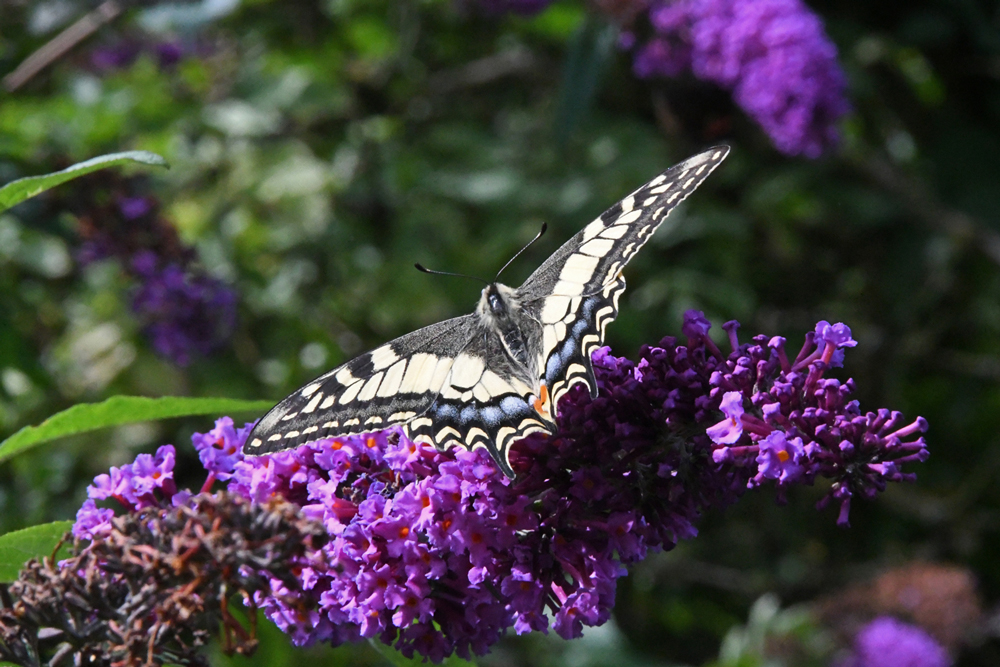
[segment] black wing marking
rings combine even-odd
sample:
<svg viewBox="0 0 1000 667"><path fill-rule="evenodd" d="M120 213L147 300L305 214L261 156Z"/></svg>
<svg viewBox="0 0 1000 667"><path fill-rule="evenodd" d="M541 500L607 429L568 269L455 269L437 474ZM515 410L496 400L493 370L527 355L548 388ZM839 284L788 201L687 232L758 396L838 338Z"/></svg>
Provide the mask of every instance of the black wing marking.
<svg viewBox="0 0 1000 667"><path fill-rule="evenodd" d="M505 351L497 332L482 323L464 350L458 355L437 398L423 415L411 421L404 427L412 440L431 443L441 450L457 445L470 449L484 447L506 476L514 477L508 458L510 444L535 431L553 432L556 425L538 413L537 379L526 376L524 370L513 363Z"/></svg>
<svg viewBox="0 0 1000 667"><path fill-rule="evenodd" d="M297 390L264 415L247 438L243 454L258 455L284 450L327 437L368 432L407 422L423 414L434 402L451 373L453 361L469 343L477 324L477 315L467 315L425 327L385 344L330 371Z"/></svg>
<svg viewBox="0 0 1000 667"><path fill-rule="evenodd" d="M672 167L613 206L566 242L533 273L515 293L526 312L541 323L543 333L538 365L551 397L550 413L555 416L558 401L572 385L585 382L594 397L597 390L591 363L591 353L603 343L606 326L618 315L617 301L626 286L620 272L674 208L697 188L728 154L729 147L720 146L708 150Z"/></svg>

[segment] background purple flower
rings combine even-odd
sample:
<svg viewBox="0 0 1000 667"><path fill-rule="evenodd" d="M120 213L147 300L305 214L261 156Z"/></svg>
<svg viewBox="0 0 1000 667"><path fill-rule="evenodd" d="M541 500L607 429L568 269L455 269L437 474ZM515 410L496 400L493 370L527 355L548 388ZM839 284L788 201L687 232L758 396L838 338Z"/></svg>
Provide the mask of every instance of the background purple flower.
<svg viewBox="0 0 1000 667"><path fill-rule="evenodd" d="M836 122L851 109L845 95L846 79L837 62L837 49L825 33L821 19L799 0L679 0L675 2L655 2L648 12L654 32L651 38L637 47L634 59L634 72L639 78L674 77L689 69L697 77L731 91L734 99L769 135L777 148L786 154L816 157L839 141Z"/></svg>
<svg viewBox="0 0 1000 667"><path fill-rule="evenodd" d="M856 636L853 660L846 662L846 667L949 667L952 662L946 650L933 638L919 627L905 623L891 617L880 617L866 625Z"/></svg>
<svg viewBox="0 0 1000 667"><path fill-rule="evenodd" d="M86 177L71 202L77 217L80 242L76 257L81 266L107 259L117 259L136 284L131 297L131 306L145 335L156 353L180 366L187 366L197 355L205 356L220 348L231 337L236 325L238 296L234 289L206 272L197 264L194 250L182 242L172 224L161 215L159 201L143 192L140 179L126 178L108 171Z"/></svg>
<svg viewBox="0 0 1000 667"><path fill-rule="evenodd" d="M195 353L207 355L228 339L235 327L237 298L233 290L220 281L207 275L190 272L173 263L159 268L155 259L147 254L135 259L132 264L133 271L141 282L132 299L132 308L138 317L147 336L158 353L182 366L188 365Z"/></svg>
<svg viewBox="0 0 1000 667"><path fill-rule="evenodd" d="M153 40L144 34L141 38L125 37L94 48L89 55L91 67L99 73L107 73L130 67L143 53L150 54L161 68L168 69L177 63L188 53L196 51L194 46L175 40L171 41Z"/></svg>

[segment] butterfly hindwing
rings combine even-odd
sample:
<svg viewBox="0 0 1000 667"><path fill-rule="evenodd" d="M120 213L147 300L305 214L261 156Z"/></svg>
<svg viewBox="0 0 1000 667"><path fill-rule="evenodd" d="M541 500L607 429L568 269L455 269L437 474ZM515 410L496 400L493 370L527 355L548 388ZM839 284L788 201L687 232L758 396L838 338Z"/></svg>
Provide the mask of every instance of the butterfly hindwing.
<svg viewBox="0 0 1000 667"><path fill-rule="evenodd" d="M570 239L536 270L515 293L521 304L538 319L543 329L538 365L551 397L551 412L555 414L559 398L576 383L587 383L592 396L597 395L591 360L591 353L603 344L605 328L618 314L617 302L626 285L620 273L623 267L648 240L671 211L703 182L728 154L728 147L715 147L669 169L613 206Z"/></svg>
<svg viewBox="0 0 1000 667"><path fill-rule="evenodd" d="M507 476L514 477L508 461L509 445L530 433L538 431L552 432L556 426L537 411L537 382L514 363L506 353L497 332L479 324L466 348L456 358L449 375L436 399L426 412L404 426L410 439L428 442L443 450L455 444L469 449L484 447Z"/></svg>
<svg viewBox="0 0 1000 667"><path fill-rule="evenodd" d="M423 414L433 403L449 375L455 359L469 343L475 315L468 315L431 325L408 334L360 356L312 381L283 400L260 420L247 440L246 453L256 455L282 450L326 437L366 432L405 423Z"/></svg>
<svg viewBox="0 0 1000 667"><path fill-rule="evenodd" d="M543 334L539 358L544 360L542 378L549 394L549 408L555 416L559 400L574 385L581 382L587 385L593 398L597 396L597 388L591 361L592 353L603 344L607 325L616 318L618 311L618 300L625 287L625 279L619 275L615 280L604 286L596 293L571 298L567 313L557 319L543 307L538 317L542 325Z"/></svg>

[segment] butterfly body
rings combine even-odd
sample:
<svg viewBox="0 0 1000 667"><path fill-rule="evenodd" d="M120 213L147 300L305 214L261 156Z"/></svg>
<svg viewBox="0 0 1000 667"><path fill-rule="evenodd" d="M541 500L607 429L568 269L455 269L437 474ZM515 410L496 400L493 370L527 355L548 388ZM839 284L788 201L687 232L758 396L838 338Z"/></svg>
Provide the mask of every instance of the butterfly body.
<svg viewBox="0 0 1000 667"><path fill-rule="evenodd" d="M455 444L470 449L483 446L507 476L515 476L507 460L510 444L533 432L554 432L558 401L574 384L585 383L594 397L597 391L590 355L603 343L606 326L618 315L618 300L626 285L620 271L672 209L698 186L727 155L728 147L715 147L674 166L609 209L560 247L517 289L496 282L486 285L474 313L434 324L401 337L335 368L287 397L260 420L248 438L243 453L257 455L283 450L327 437L373 431L400 424L412 440L428 442L443 450Z"/></svg>

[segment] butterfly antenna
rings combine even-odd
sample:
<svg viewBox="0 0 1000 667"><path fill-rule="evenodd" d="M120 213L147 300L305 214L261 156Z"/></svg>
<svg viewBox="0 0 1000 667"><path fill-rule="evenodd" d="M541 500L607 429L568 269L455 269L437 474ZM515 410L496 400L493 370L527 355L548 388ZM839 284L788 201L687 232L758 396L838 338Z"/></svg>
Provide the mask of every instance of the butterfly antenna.
<svg viewBox="0 0 1000 667"><path fill-rule="evenodd" d="M547 223L543 223L541 228L534 238L530 241L509 260L497 273L494 282L499 279L500 274L521 254L526 250L546 232L547 228Z"/></svg>
<svg viewBox="0 0 1000 667"><path fill-rule="evenodd" d="M459 277L472 279L483 283L489 285L489 282L481 278L464 274L431 270L416 262L414 265L416 269L427 274Z"/></svg>

